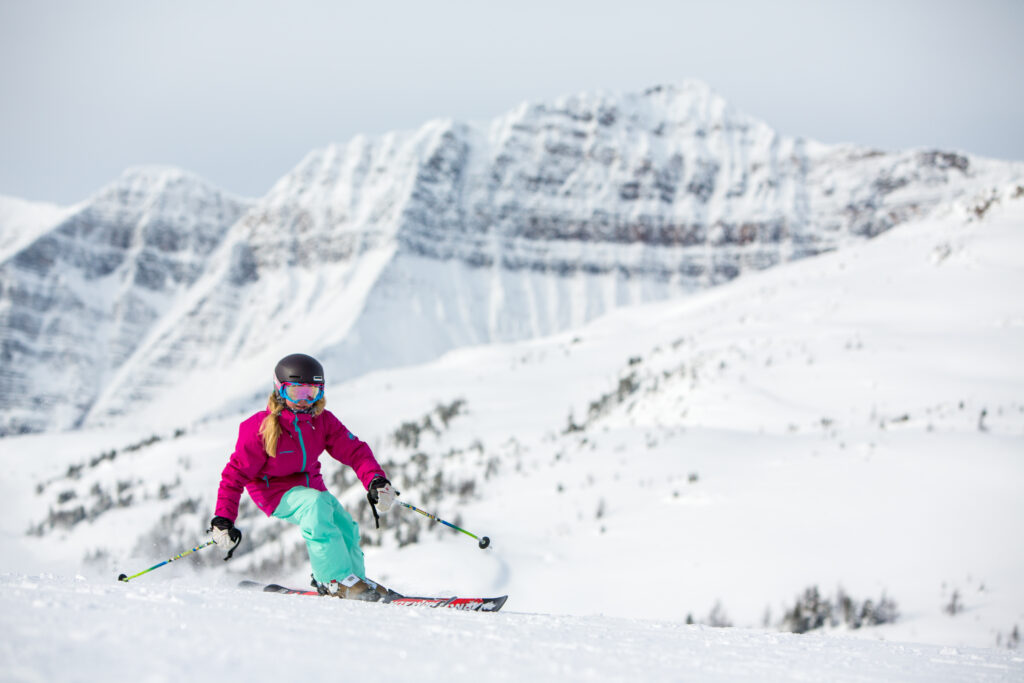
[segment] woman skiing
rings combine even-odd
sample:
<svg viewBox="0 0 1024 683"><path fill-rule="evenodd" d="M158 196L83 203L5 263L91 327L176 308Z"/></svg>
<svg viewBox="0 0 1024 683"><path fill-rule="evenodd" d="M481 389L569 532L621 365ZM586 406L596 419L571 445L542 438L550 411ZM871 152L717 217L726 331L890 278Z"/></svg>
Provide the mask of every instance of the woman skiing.
<svg viewBox="0 0 1024 683"><path fill-rule="evenodd" d="M266 408L241 423L236 447L222 473L215 511L210 528L213 540L231 555L241 539L241 532L234 526L243 487L262 512L299 526L307 546L315 585L321 593L347 598L377 600L388 592L365 578L364 559L359 544L358 525L325 486L320 469L319 455L325 450L337 460L352 468L368 492L367 496L376 513L389 511L397 495L367 444L357 438L325 407L323 366L315 359L304 354L292 354L282 359L275 368L274 385Z"/></svg>

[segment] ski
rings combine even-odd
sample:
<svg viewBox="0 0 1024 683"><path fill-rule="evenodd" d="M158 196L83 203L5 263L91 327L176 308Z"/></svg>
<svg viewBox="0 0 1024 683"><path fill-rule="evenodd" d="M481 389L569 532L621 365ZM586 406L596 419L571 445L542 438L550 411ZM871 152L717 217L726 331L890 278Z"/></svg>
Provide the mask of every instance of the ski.
<svg viewBox="0 0 1024 683"><path fill-rule="evenodd" d="M320 595L316 590L302 589L295 589L289 588L276 584L264 584L248 580L244 580L239 583L239 587L252 590L261 590L265 592L272 592L286 594L305 595L318 596Z"/></svg>
<svg viewBox="0 0 1024 683"><path fill-rule="evenodd" d="M379 601L386 604L415 607L446 608L467 611L496 612L505 604L508 595L490 598L429 597L405 596L389 590L388 595ZM322 597L316 590L290 588L277 584L264 584L249 580L244 580L239 583L239 588L292 595L302 595Z"/></svg>

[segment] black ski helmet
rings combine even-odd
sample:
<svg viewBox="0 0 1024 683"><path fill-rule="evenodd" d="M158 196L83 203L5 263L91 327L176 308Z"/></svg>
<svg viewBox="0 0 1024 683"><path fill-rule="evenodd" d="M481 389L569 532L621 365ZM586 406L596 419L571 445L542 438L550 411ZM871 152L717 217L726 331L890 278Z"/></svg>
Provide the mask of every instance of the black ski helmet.
<svg viewBox="0 0 1024 683"><path fill-rule="evenodd" d="M302 384L325 384L323 366L315 359L308 355L299 353L286 356L279 361L275 369L275 385L279 388L281 384L288 382Z"/></svg>

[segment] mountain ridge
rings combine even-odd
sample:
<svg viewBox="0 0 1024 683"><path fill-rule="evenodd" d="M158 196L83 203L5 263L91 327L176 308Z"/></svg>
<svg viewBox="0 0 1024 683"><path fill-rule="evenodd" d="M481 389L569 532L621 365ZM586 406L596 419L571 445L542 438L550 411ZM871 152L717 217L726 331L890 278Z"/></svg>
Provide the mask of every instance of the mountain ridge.
<svg viewBox="0 0 1024 683"><path fill-rule="evenodd" d="M298 347L319 354L345 370L339 380L381 367L425 361L458 346L541 336L574 327L617 307L684 295L776 264L833 250L932 212L962 196L1023 176L1022 166L933 150L887 152L781 136L764 123L739 111L699 81L628 94L584 93L520 106L482 126L438 118L414 130L354 139L312 151L261 199L240 201L212 188L195 190L210 201L191 208L172 188L207 187L188 173L165 168L131 170L117 189L103 191L74 215L0 264L0 340L9 369L0 370L0 388L13 386L57 356L103 335L84 299L117 300L137 323L106 352L98 349L85 364L105 370L72 383L74 401L50 394L51 417L45 421L20 414L14 400L0 393L1 433L119 420L143 402L169 391L181 393L193 375L220 378L227 403L250 396L259 382L240 379ZM91 331L82 336L77 322L52 328L40 350L43 329L35 293L61 252L84 297L65 297L66 314ZM133 248L141 257L119 275L137 286L111 299L105 279ZM185 215L192 210L202 217L191 235ZM203 255L186 258L179 251L189 245ZM142 303L159 291L160 305Z"/></svg>

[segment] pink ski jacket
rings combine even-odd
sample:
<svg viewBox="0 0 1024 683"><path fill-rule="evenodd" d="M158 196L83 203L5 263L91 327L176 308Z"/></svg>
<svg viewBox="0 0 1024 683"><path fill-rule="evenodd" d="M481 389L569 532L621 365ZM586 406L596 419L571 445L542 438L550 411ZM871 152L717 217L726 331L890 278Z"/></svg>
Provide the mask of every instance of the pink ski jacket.
<svg viewBox="0 0 1024 683"><path fill-rule="evenodd" d="M265 450L258 429L269 411L265 410L255 414L241 423L236 447L222 473L217 500L215 514L232 521L236 520L242 489L246 489L256 506L270 517L286 492L295 486L304 486L323 491L327 490L322 477L319 456L325 450L335 459L353 468L364 487L368 487L374 477L385 475L368 445L360 440L329 411L325 410L318 416L293 413L285 409L279 419L282 430L277 446L277 457L269 457Z"/></svg>

